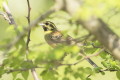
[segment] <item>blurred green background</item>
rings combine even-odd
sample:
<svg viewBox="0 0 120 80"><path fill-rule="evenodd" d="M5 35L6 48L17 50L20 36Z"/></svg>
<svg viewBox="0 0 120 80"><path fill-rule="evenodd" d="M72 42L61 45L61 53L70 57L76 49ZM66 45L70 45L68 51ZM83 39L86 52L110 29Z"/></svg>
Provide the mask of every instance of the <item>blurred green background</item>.
<svg viewBox="0 0 120 80"><path fill-rule="evenodd" d="M70 15L64 11L58 11L52 14L47 18L44 20L49 20L54 22L58 28L58 29L62 31L66 34L66 33L70 35L74 38L77 38L85 35L88 34L88 31L86 30L80 25L75 24L75 19L79 17L86 19L92 15L94 15L103 19L116 34L120 36L120 24L119 26L120 18L120 1L118 0L79 0L77 1L82 1L83 3L82 7L79 8L73 16ZM40 26L36 26L38 27L32 29L31 34L31 40L29 45L31 53L31 54L29 57L34 60L41 54L47 53L53 49L47 44L46 43L44 39L44 34L43 30ZM8 4L8 5L15 20L18 25L20 31L21 30L22 32L22 27L24 27L28 25L27 23L27 19L26 19L28 11L27 8L27 1L25 0L7 0ZM31 12L31 21L32 21L45 12L51 8L54 4L54 0L30 0ZM77 73L79 67L81 71L81 72L79 72L84 74L84 70L82 73L83 68L92 67L87 61L84 61L76 65L71 66L71 70L76 71L73 73L70 72L70 73L66 75L64 74L67 67L66 66L62 66L57 69L57 72L60 74L55 76L60 80L82 80L79 78L75 78L75 72ZM0 15L0 46L8 44L10 40L14 38L16 35L12 25L9 25L7 21L5 21L3 17ZM116 76L116 72L112 72L106 71L104 76L101 73L95 74L90 77L91 79L92 80L119 80ZM4 74L0 80L13 80L13 75L15 75L14 71L12 74ZM92 58L100 67L104 67L103 66L100 62L104 60L99 56ZM72 58L72 60L70 56L68 56L64 59L67 60L63 63L72 63L76 62L76 58ZM15 80L24 80L20 72L16 77ZM44 69L40 68L41 69L36 69L39 77L42 78L40 75L41 73ZM28 80L33 80L33 78L30 72L29 73ZM50 80L49 77L53 75L51 75L47 75L43 77L47 77L48 76L48 80ZM21 47L24 47L22 43L21 45L19 45L18 49ZM1 54L3 50L5 50L1 48L0 52ZM26 37L22 40L26 41ZM12 50L17 50L17 49L18 48L14 49ZM68 22L71 21L72 21L72 23ZM83 76L87 76L86 74Z"/></svg>

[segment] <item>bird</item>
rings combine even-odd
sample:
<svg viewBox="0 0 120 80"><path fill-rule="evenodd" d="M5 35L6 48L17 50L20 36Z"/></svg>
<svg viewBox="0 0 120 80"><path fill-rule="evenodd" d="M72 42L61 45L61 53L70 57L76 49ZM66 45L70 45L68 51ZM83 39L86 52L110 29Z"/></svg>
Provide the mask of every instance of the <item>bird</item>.
<svg viewBox="0 0 120 80"><path fill-rule="evenodd" d="M69 35L65 36L63 35L61 31L59 31L54 23L50 21L45 21L41 23L39 23L40 27L41 25L43 29L45 34L44 37L46 41L50 46L54 48L60 45L64 45L67 46L72 45L76 45L81 46L77 41L70 36ZM86 59L94 68L98 68L98 65L93 61L89 58L86 58Z"/></svg>

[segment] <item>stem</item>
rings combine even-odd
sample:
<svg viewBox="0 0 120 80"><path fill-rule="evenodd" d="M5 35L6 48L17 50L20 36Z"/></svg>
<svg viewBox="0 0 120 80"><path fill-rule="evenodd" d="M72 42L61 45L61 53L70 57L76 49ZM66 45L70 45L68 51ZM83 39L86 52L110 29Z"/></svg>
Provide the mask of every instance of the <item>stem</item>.
<svg viewBox="0 0 120 80"><path fill-rule="evenodd" d="M29 60L28 58L29 50L29 45L30 39L31 27L28 31L28 33L26 45L26 59ZM29 27L30 27L30 13L31 9L29 0L27 0L28 8L28 14L27 18ZM33 76L34 80L40 80L37 75L35 68L33 68L32 67L31 72ZM31 63L33 63L32 60Z"/></svg>

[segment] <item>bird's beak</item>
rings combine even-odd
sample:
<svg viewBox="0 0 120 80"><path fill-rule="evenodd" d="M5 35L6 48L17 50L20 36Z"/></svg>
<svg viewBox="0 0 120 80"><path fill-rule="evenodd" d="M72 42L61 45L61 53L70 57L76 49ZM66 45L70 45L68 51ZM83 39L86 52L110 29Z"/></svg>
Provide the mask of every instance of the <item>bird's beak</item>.
<svg viewBox="0 0 120 80"><path fill-rule="evenodd" d="M40 26L45 26L45 24L43 23L39 23Z"/></svg>

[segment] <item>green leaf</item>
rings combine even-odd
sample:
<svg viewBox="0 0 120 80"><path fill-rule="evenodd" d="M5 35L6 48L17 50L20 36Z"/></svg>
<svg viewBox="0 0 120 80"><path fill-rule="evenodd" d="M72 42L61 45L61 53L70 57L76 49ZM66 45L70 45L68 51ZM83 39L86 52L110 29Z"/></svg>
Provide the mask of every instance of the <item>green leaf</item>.
<svg viewBox="0 0 120 80"><path fill-rule="evenodd" d="M120 80L120 71L117 71L116 74L117 78Z"/></svg>
<svg viewBox="0 0 120 80"><path fill-rule="evenodd" d="M62 80L70 80L68 77L64 77Z"/></svg>
<svg viewBox="0 0 120 80"><path fill-rule="evenodd" d="M22 80L24 79L16 78L18 79L14 79L17 80Z"/></svg>
<svg viewBox="0 0 120 80"><path fill-rule="evenodd" d="M20 72L12 72L13 80L17 80L15 79Z"/></svg>
<svg viewBox="0 0 120 80"><path fill-rule="evenodd" d="M73 72L72 68L69 66L67 68L66 66L64 73L65 75Z"/></svg>
<svg viewBox="0 0 120 80"><path fill-rule="evenodd" d="M80 77L80 73L79 72L75 72L73 76L76 78L74 79L76 79Z"/></svg>
<svg viewBox="0 0 120 80"><path fill-rule="evenodd" d="M100 57L104 59L106 59L107 54L106 54L105 50L104 52L100 53Z"/></svg>
<svg viewBox="0 0 120 80"><path fill-rule="evenodd" d="M97 73L103 68L99 67L95 67L97 68L94 68L95 72L97 72Z"/></svg>
<svg viewBox="0 0 120 80"><path fill-rule="evenodd" d="M41 72L43 73L39 74L42 76L46 74L47 72L47 70L45 70Z"/></svg>
<svg viewBox="0 0 120 80"><path fill-rule="evenodd" d="M85 79L88 80L92 80L89 78Z"/></svg>
<svg viewBox="0 0 120 80"><path fill-rule="evenodd" d="M87 48L84 50L86 54L92 54L98 50L97 48Z"/></svg>
<svg viewBox="0 0 120 80"><path fill-rule="evenodd" d="M29 75L29 71L24 71L20 73L22 74L22 75L25 80L27 80Z"/></svg>
<svg viewBox="0 0 120 80"><path fill-rule="evenodd" d="M93 72L91 68L90 67L86 67L85 69L85 73L90 74Z"/></svg>
<svg viewBox="0 0 120 80"><path fill-rule="evenodd" d="M110 64L108 62L104 61L101 62L101 63L104 67L109 68L110 68Z"/></svg>
<svg viewBox="0 0 120 80"><path fill-rule="evenodd" d="M21 67L24 68L30 68L34 67L34 66L31 61L25 61L21 63Z"/></svg>
<svg viewBox="0 0 120 80"><path fill-rule="evenodd" d="M41 75L43 80L57 80L57 77L54 75L56 75L56 71L52 70L45 70L39 75Z"/></svg>
<svg viewBox="0 0 120 80"><path fill-rule="evenodd" d="M51 62L50 62L47 64L45 66L46 69L50 69L50 68L54 67L55 63L53 61Z"/></svg>
<svg viewBox="0 0 120 80"><path fill-rule="evenodd" d="M81 50L80 49L79 47L75 45L76 46L73 46L71 47L72 53L77 53Z"/></svg>
<svg viewBox="0 0 120 80"><path fill-rule="evenodd" d="M116 66L117 65L116 61L112 61L111 59L110 63L112 66Z"/></svg>
<svg viewBox="0 0 120 80"><path fill-rule="evenodd" d="M2 76L5 72L4 67L0 67L0 77L2 77Z"/></svg>
<svg viewBox="0 0 120 80"><path fill-rule="evenodd" d="M54 51L55 57L55 59L59 60L60 59L63 57L65 52L62 50L56 50Z"/></svg>
<svg viewBox="0 0 120 80"><path fill-rule="evenodd" d="M10 59L6 58L8 59L4 59L3 64L5 65L10 63Z"/></svg>
<svg viewBox="0 0 120 80"><path fill-rule="evenodd" d="M103 75L105 75L105 72L99 72Z"/></svg>
<svg viewBox="0 0 120 80"><path fill-rule="evenodd" d="M78 60L82 59L82 56L77 56L77 60Z"/></svg>
<svg viewBox="0 0 120 80"><path fill-rule="evenodd" d="M50 60L55 60L55 53L48 53L47 59Z"/></svg>
<svg viewBox="0 0 120 80"><path fill-rule="evenodd" d="M10 65L10 67L16 69L20 68L20 65L22 61L21 59L20 61L18 57L11 57L12 62L11 60Z"/></svg>

